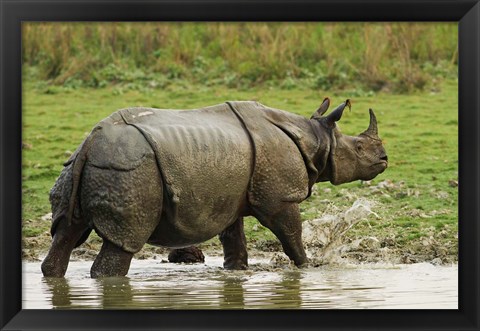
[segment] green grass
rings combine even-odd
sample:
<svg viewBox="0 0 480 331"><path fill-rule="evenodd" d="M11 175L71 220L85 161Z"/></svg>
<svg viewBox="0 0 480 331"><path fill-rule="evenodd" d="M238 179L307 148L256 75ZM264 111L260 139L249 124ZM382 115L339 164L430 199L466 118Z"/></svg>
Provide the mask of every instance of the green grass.
<svg viewBox="0 0 480 331"><path fill-rule="evenodd" d="M303 220L319 217L330 204L342 209L349 208L356 199L362 197L378 202L374 210L380 217L369 222L362 222L352 229L351 236L372 235L380 237L395 236L397 243L403 245L441 231L446 231L441 240L456 242L457 225L458 189L451 183L458 180L458 128L457 81L450 79L441 84L437 92L427 91L404 95L378 93L370 96L353 97L352 111L346 111L338 125L344 134L357 135L368 127L368 107L374 108L378 120L379 134L384 141L389 158L389 168L370 183L357 182L336 186L326 183L317 183L314 195L300 205ZM24 236L31 236L47 231L50 225L49 221L41 221L40 217L50 212L48 193L68 157L76 148L96 123L118 109L130 106L142 106L162 108L195 108L219 103L229 100L257 100L269 106L287 110L308 117L316 110L324 96L329 95L335 105L350 97L349 93L331 94L324 90L318 91L296 88L286 90L279 87L235 89L223 87L210 87L182 82L170 85L166 88L130 89L119 91L117 85L97 89L80 87L76 88L53 87L40 83L28 82L24 84L23 99L23 145L22 177ZM274 236L250 217L245 224L248 240L271 240ZM377 184L385 181L391 181L390 187L379 189L374 188Z"/></svg>

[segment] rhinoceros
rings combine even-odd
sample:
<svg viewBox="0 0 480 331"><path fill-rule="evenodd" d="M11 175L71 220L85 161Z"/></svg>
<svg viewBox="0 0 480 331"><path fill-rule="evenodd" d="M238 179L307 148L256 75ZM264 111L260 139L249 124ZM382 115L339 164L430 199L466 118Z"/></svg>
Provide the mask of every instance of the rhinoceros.
<svg viewBox="0 0 480 331"><path fill-rule="evenodd" d="M67 162L50 192L53 219L51 229L52 245L41 267L45 277L64 277L72 250L83 243L93 229L103 240L103 245L91 268L90 277L123 276L128 273L132 257L147 243L172 248L180 248L198 244L218 235L223 246L225 269L244 269L248 266L245 234L243 230L243 217L251 215L274 233L281 243L285 253L299 268L309 264L302 242L299 204L311 195L312 186L317 182L328 181L335 185L358 180L371 180L387 168L387 154L378 135L376 118L371 108L369 128L358 136L343 135L336 124L341 119L344 109L351 106L349 99L325 116L331 101L326 97L310 119L282 110L271 108L254 101L235 101L199 109L185 110L154 109L137 107L118 110L97 124Z"/></svg>

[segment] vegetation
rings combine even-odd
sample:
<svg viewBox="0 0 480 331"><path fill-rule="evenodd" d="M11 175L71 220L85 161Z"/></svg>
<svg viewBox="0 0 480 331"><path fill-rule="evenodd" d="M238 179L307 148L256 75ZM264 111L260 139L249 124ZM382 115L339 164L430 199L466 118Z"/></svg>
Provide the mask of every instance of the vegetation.
<svg viewBox="0 0 480 331"><path fill-rule="evenodd" d="M381 90L405 93L437 85L439 77L455 77L457 61L457 26L453 23L436 24L432 23L341 23L98 23L24 23L23 28L23 58L28 77L47 81L51 84L75 87L80 86L103 87L109 84L122 84L129 88L156 87L163 88L177 80L187 80L194 83L241 88L261 85L278 86L288 89L299 87L325 90L336 89L355 89L357 93L369 93Z"/></svg>
<svg viewBox="0 0 480 331"><path fill-rule="evenodd" d="M375 202L374 210L379 216L360 223L348 233L351 238L374 236L385 245L400 248L405 252L430 249L432 243L437 243L432 256L457 258L458 203L458 120L456 66L456 26L452 24L342 24L294 23L290 24L236 23L183 24L177 23L88 24L29 23L24 25L23 144L22 178L23 234L28 247L38 251L49 244L49 221L41 218L50 212L48 193L67 159L97 122L118 109L130 106L142 106L160 108L195 108L231 100L257 100L269 106L287 110L308 117L315 111L325 96L331 97L335 106L350 97L353 105L352 112L346 111L339 125L345 134L356 135L368 126L368 107L376 110L380 135L384 141L389 157L389 168L372 182L358 182L337 186L326 183L318 183L311 198L301 204L302 218L307 221L323 214L348 209L356 199L363 197ZM249 244L262 248L275 242L273 235L250 217L245 224Z"/></svg>

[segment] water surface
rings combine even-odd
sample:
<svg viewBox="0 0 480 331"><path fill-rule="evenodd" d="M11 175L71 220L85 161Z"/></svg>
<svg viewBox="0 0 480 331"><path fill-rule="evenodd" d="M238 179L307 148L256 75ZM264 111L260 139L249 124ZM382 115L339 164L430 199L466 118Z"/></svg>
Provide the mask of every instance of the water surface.
<svg viewBox="0 0 480 331"><path fill-rule="evenodd" d="M283 309L353 309L359 308L390 309L458 309L458 266L436 266L426 263L407 265L367 265L336 267L328 266L300 270L291 268L268 270L268 260L250 259L251 271L223 271L221 257L207 257L205 264L183 265L163 263L159 260L133 260L128 277L92 279L88 276L92 261L71 262L65 278L61 279L43 278L39 262L23 263L23 309Z"/></svg>

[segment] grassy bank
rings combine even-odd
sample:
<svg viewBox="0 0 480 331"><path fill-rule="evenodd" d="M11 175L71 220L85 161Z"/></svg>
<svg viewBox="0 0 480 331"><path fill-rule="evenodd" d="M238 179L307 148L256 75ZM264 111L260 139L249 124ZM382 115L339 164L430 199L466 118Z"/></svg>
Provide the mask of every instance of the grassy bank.
<svg viewBox="0 0 480 331"><path fill-rule="evenodd" d="M404 93L438 86L442 77L456 77L457 53L457 24L451 23L214 23L24 23L23 28L23 60L26 78L44 80L50 84L71 87L102 87L112 84L119 84L128 89L140 89L150 86L165 88L176 80L184 80L203 85L237 88L250 88L256 86L280 86L286 89L307 88L325 90L335 89L350 90L360 95L382 90Z"/></svg>
<svg viewBox="0 0 480 331"><path fill-rule="evenodd" d="M313 196L301 204L303 220L314 219L324 214L346 209L360 197L376 202L373 210L379 215L354 227L348 234L351 240L367 236L377 238L382 246L397 249L408 258L431 250L430 256L451 261L456 259L457 252L458 162L458 116L456 80L450 79L439 85L437 90L412 93L408 95L378 93L373 95L353 97L353 109L345 113L339 124L344 134L356 135L368 126L368 107L376 111L380 133L389 156L389 168L372 182L364 183L358 182L337 186L326 183L317 184ZM50 212L48 193L62 168L62 164L76 148L96 123L114 111L129 106L143 106L161 108L195 108L231 100L257 100L265 104L309 117L326 95L332 98L335 105L352 96L344 92L332 95L324 90L317 90L294 88L286 90L279 87L237 89L225 87L211 87L200 84L177 81L163 88L152 87L140 90L109 86L97 89L82 87L53 87L43 83L28 82L24 84L23 101L23 159L22 163L23 231L26 249L37 252L49 244L49 221L40 218ZM269 249L276 245L272 234L251 218L246 221L246 230L249 244L261 249Z"/></svg>

